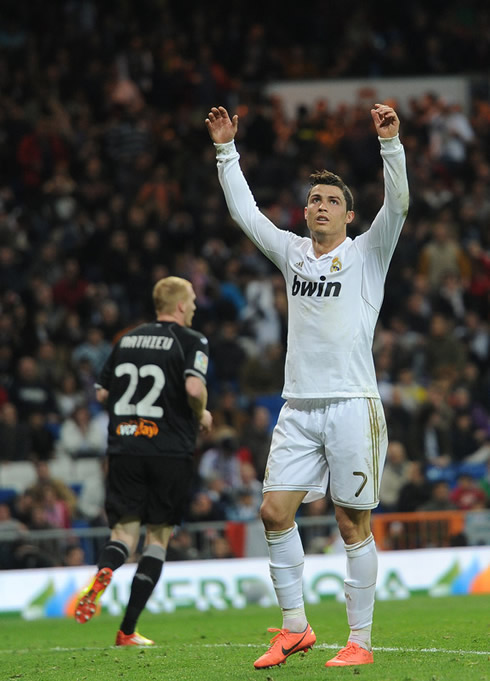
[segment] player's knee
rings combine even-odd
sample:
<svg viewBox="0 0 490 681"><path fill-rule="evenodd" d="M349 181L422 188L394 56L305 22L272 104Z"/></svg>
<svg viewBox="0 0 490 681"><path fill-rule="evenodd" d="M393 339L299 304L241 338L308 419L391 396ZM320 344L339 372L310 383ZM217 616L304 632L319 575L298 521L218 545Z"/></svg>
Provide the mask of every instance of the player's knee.
<svg viewBox="0 0 490 681"><path fill-rule="evenodd" d="M362 541L368 537L371 531L370 526L370 511L364 510L363 511L335 506L335 515L341 536L345 544L353 544Z"/></svg>
<svg viewBox="0 0 490 681"><path fill-rule="evenodd" d="M288 509L276 503L269 499L264 499L260 509L260 515L263 523L266 530L273 531L277 531L291 527L294 522Z"/></svg>

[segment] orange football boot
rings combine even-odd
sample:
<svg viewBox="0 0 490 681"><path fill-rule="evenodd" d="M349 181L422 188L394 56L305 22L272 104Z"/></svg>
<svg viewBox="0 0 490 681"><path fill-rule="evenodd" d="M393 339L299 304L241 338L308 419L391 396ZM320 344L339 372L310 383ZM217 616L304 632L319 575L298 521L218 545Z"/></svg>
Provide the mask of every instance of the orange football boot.
<svg viewBox="0 0 490 681"><path fill-rule="evenodd" d="M80 597L75 609L75 618L77 622L84 623L90 620L96 612L98 601L111 581L113 572L111 569L106 567L99 570L90 584L82 590Z"/></svg>
<svg viewBox="0 0 490 681"><path fill-rule="evenodd" d="M374 663L373 653L363 648L356 643L351 641L348 641L346 646L338 652L336 656L326 662L325 667L344 666L353 666Z"/></svg>
<svg viewBox="0 0 490 681"><path fill-rule="evenodd" d="M309 623L303 632L291 632L287 629L268 628L268 632L278 632L271 640L271 646L264 655L263 655L254 662L255 669L261 669L279 665L285 663L288 656L301 651L306 651L312 648L316 641L316 637Z"/></svg>
<svg viewBox="0 0 490 681"><path fill-rule="evenodd" d="M116 637L115 646L153 646L155 642L141 635L137 632L130 634L126 635L120 630L119 630Z"/></svg>

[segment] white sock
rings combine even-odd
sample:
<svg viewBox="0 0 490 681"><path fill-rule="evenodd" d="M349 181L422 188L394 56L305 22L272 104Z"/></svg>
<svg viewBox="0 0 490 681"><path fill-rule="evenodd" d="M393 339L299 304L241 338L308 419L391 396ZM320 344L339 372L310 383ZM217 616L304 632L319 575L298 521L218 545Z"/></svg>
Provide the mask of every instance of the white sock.
<svg viewBox="0 0 490 681"><path fill-rule="evenodd" d="M308 624L307 622L304 605L297 608L289 609L282 609L283 621L282 628L287 629L291 632L304 632Z"/></svg>
<svg viewBox="0 0 490 681"><path fill-rule="evenodd" d="M304 553L296 522L293 527L283 531L266 531L265 535L269 550L270 564L270 574L278 602L283 614L283 627L293 632L300 632L305 630L307 623L304 606L302 579L304 564Z"/></svg>
<svg viewBox="0 0 490 681"><path fill-rule="evenodd" d="M371 632L373 617L378 564L376 548L372 533L366 540L352 545L345 545L347 560L346 578L344 582L346 602L347 617L350 630L349 640L355 642L366 650L371 650Z"/></svg>

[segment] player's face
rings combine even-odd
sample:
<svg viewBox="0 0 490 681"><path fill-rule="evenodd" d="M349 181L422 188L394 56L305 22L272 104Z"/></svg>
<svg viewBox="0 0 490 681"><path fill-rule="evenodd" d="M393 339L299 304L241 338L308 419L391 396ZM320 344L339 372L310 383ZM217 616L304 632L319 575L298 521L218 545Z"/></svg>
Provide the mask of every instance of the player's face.
<svg viewBox="0 0 490 681"><path fill-rule="evenodd" d="M196 295L191 285L188 289L188 295L184 302L184 322L186 327L191 327L193 318L196 308L195 299L196 301Z"/></svg>
<svg viewBox="0 0 490 681"><path fill-rule="evenodd" d="M332 185L319 184L312 188L304 213L308 228L317 238L338 236L345 233L346 229L346 224L351 222L354 216L353 211L347 211L345 198L341 189Z"/></svg>

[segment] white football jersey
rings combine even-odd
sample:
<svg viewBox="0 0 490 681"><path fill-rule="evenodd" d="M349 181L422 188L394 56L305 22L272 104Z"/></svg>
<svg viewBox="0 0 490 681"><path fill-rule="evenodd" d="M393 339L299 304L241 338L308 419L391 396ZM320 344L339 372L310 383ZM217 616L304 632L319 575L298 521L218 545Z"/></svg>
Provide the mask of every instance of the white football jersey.
<svg viewBox="0 0 490 681"><path fill-rule="evenodd" d="M277 228L258 208L239 165L239 155L233 142L216 146L219 178L231 217L258 247L281 271L286 281L288 302L288 337L283 398L379 397L372 353L373 336L384 293L384 284L389 264L407 213L409 198L404 149L398 138L380 139L384 169L385 199L369 230L353 240L348 237L333 251L318 258L314 254L311 239Z"/></svg>

